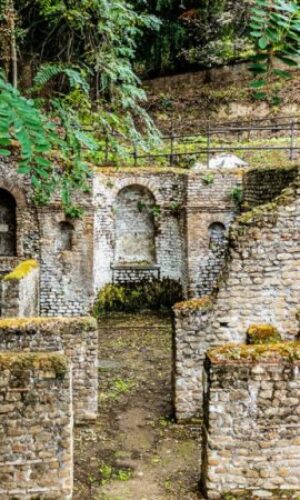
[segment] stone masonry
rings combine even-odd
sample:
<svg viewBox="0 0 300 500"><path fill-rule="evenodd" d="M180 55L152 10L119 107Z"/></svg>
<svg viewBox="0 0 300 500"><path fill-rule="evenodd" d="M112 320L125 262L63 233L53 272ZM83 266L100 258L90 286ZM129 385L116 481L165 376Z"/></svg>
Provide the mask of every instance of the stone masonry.
<svg viewBox="0 0 300 500"><path fill-rule="evenodd" d="M207 499L236 498L250 499L259 498L270 498L276 500L281 498L298 499L300 495L300 416L299 410L300 390L300 343L289 343L259 346L234 346L224 347L210 351L205 364L203 448L202 453L202 489Z"/></svg>
<svg viewBox="0 0 300 500"><path fill-rule="evenodd" d="M92 420L96 418L98 398L98 373L97 369L98 349L98 334L96 321L89 317L73 318L51 318L5 319L0 320L0 352L59 352L65 355L72 361L73 381L73 402L75 421Z"/></svg>
<svg viewBox="0 0 300 500"><path fill-rule="evenodd" d="M175 414L177 421L192 420L202 418L202 413L203 387L202 388L203 369L203 365L207 350L211 347L212 340L211 336L206 335L211 306L211 301L207 298L195 299L177 304L174 308L174 316L173 343L174 347L173 358L173 398Z"/></svg>
<svg viewBox="0 0 300 500"><path fill-rule="evenodd" d="M201 391L195 382L200 380L205 350L230 342L246 342L248 328L253 324L270 324L279 331L284 340L293 340L297 337L299 330L297 315L300 285L300 258L299 235L296 228L300 226L300 198L299 177L293 173L290 185L277 197L271 202L258 206L236 218L230 229L228 257L226 266L211 297L204 300L204 304L210 303L209 311L205 311L204 320L201 302L189 301L175 308L175 369L178 379L174 386L175 413L179 419L198 418L202 411ZM253 192L253 180L248 179L248 195ZM276 181L276 172L273 171L274 184Z"/></svg>
<svg viewBox="0 0 300 500"><path fill-rule="evenodd" d="M73 458L71 380L70 360L59 354L0 353L0 500L32 500L36 499L45 500L67 500L72 498L73 478Z"/></svg>

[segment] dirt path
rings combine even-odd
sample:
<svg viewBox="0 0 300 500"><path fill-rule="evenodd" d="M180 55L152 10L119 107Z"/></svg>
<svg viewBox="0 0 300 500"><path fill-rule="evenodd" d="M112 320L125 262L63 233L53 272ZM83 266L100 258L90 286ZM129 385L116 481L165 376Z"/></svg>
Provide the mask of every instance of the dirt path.
<svg viewBox="0 0 300 500"><path fill-rule="evenodd" d="M199 478L199 428L176 425L171 420L171 322L169 318L150 314L141 316L114 316L100 326L99 376L100 382L99 409L99 417L95 425L76 428L75 433L75 489L74 500L172 500L194 500L199 498L197 491L197 482Z"/></svg>

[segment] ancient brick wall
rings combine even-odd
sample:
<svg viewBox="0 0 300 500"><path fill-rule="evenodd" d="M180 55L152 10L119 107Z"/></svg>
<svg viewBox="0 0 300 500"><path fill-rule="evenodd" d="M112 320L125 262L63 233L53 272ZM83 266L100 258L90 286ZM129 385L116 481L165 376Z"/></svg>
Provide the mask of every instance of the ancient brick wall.
<svg viewBox="0 0 300 500"><path fill-rule="evenodd" d="M271 203L258 207L240 216L233 225L230 231L230 242L227 266L222 277L218 282L218 288L211 299L211 306L204 322L197 301L192 301L175 308L175 343L177 352L175 368L180 385L175 386L179 396L175 400L175 410L179 419L201 416L201 392L194 382L194 378L201 383L200 373L204 358L205 349L231 342L246 342L248 327L253 324L269 324L275 327L285 340L293 340L298 336L299 326L297 315L300 281L300 255L298 227L300 223L300 190L296 178L288 189L284 191L280 197ZM179 388L184 387L188 389L188 396L184 397Z"/></svg>
<svg viewBox="0 0 300 500"><path fill-rule="evenodd" d="M69 361L64 356L57 354L0 353L0 496L2 500L17 499L27 500L40 499L67 500L72 498L73 478L73 457L71 381L71 370Z"/></svg>
<svg viewBox="0 0 300 500"><path fill-rule="evenodd" d="M41 239L41 275L40 314L46 316L59 316L82 315L87 313L91 304L93 297L93 211L86 208L82 218L70 221L68 226L64 212L50 207L39 210L39 223Z"/></svg>
<svg viewBox="0 0 300 500"><path fill-rule="evenodd" d="M231 230L230 250L228 268L223 280L219 285L219 291L212 314L214 331L225 340L238 341L245 341L245 334L250 324L269 323L276 327L284 338L293 340L297 335L299 330L296 315L299 297L300 269L300 253L298 228L300 223L300 191L298 178L278 199L272 203L264 205L244 214L238 218Z"/></svg>
<svg viewBox="0 0 300 500"><path fill-rule="evenodd" d="M128 255L133 264L140 261L151 260L160 270L160 276L183 281L182 264L184 260L183 251L183 234L181 210L184 202L185 192L185 177L179 173L140 170L136 171L126 170L118 172L114 169L101 169L94 178L94 201L96 208L94 236L94 286L96 291L105 284L112 281L113 275L112 267ZM120 249L117 234L118 230L129 249L134 243L136 254L125 252L120 260ZM147 242L148 240L147 252L140 246L145 243L146 239L142 238L142 243L135 245L138 231L138 220L140 226L143 221L144 234L148 233ZM135 199L136 203L135 209L130 205L133 192L145 193L145 197ZM123 212L120 206L120 198L127 192L128 194L128 202L123 208ZM150 252L150 238L154 244ZM128 230L124 233L126 223ZM124 208L127 214L125 220Z"/></svg>
<svg viewBox="0 0 300 500"><path fill-rule="evenodd" d="M210 347L213 340L211 335L207 335L206 331L208 325L211 303L208 298L201 298L188 301L177 304L174 308L173 344L174 348L173 357L173 399L176 421L200 419L202 416L203 388L202 384L203 370L203 365L207 351Z"/></svg>
<svg viewBox="0 0 300 500"><path fill-rule="evenodd" d="M188 277L188 297L202 297L211 292L224 265L227 246L224 240L223 252L218 252L211 245L211 229L213 225L218 224L223 225L225 240L228 235L229 226L238 210L232 196L233 190L241 187L243 170L239 169L232 169L224 171L204 169L198 172L191 173L188 178L186 208L187 271Z"/></svg>
<svg viewBox="0 0 300 500"><path fill-rule="evenodd" d="M202 463L202 487L208 498L217 499L232 495L247 499L258 498L298 498L300 494L300 422L299 409L300 387L300 344L286 343L275 346L245 346L211 351L206 362L204 420Z"/></svg>
<svg viewBox="0 0 300 500"><path fill-rule="evenodd" d="M78 195L80 205L86 210L82 219L72 221L68 221L60 208L59 196L54 197L50 206L42 208L35 207L32 202L32 191L29 180L16 172L16 164L9 159L0 159L0 189L6 190L15 200L16 219L15 256L0 255L0 274L5 274L11 271L16 264L27 258L35 258L40 262L41 268L40 293L41 293L40 310L42 315L78 315L87 313L93 299L93 209L90 195ZM73 225L72 235L69 229Z"/></svg>
<svg viewBox="0 0 300 500"><path fill-rule="evenodd" d="M155 263L159 267L161 277L169 277L182 282L186 295L203 295L211 290L223 266L227 244L226 240L229 225L237 209L231 195L233 188L241 184L241 169L231 169L225 172L204 170L186 172L182 170L164 172L152 170L124 171L117 172L101 168L94 180L94 198L96 209L94 244L94 271L95 289L112 280L114 267L118 258L118 247L116 226L124 229L124 222L118 220L118 213L122 213L118 204L118 196L131 188L145 189L153 196L153 203ZM224 226L224 235L223 248L210 247L211 241L211 228L216 222ZM131 234L136 232L136 217L132 210L130 228L127 234L127 245ZM207 183L208 174L213 178L213 182ZM141 254L136 256L136 260L143 260ZM148 205L145 198L144 205Z"/></svg>
<svg viewBox="0 0 300 500"><path fill-rule="evenodd" d="M39 236L39 226L37 216L37 209L33 207L31 199L32 195L30 181L16 172L17 168L15 163L8 158L0 158L0 188L8 192L13 197L15 204L16 229L15 234L16 239L15 244L15 255L6 256L1 254L1 262L4 257L6 265L4 271L9 272L16 263L16 257L24 259L29 258L38 258L40 245ZM12 265L9 265L9 259L12 259Z"/></svg>
<svg viewBox="0 0 300 500"><path fill-rule="evenodd" d="M98 392L98 373L97 369L98 351L98 334L96 321L91 318L75 318L37 318L0 320L0 351L11 352L59 352L71 359L73 368L73 401L75 420L78 421L95 419L97 414Z"/></svg>
<svg viewBox="0 0 300 500"><path fill-rule="evenodd" d="M39 316L39 281L40 275L38 262L34 261L23 261L13 272L3 278L1 282L2 286L1 301L1 317L22 317ZM20 269L27 264L29 265L27 272L18 276L18 268Z"/></svg>

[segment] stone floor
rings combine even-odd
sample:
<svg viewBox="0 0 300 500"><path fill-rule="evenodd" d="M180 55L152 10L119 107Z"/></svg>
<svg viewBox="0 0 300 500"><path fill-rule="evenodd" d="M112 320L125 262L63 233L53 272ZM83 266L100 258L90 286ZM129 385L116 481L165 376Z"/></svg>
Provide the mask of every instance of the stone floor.
<svg viewBox="0 0 300 500"><path fill-rule="evenodd" d="M115 315L100 324L99 376L100 382L99 407L99 417L96 424L75 428L75 489L74 500L172 500L194 500L199 498L197 491L197 482L199 478L199 470L200 428L195 426L182 426L174 424L171 418L171 321L169 317L151 314L141 315Z"/></svg>

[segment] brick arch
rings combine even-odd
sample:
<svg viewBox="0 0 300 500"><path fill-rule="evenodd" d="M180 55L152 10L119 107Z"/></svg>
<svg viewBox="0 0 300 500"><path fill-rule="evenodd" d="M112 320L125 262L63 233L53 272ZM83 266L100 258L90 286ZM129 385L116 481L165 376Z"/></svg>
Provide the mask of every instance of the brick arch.
<svg viewBox="0 0 300 500"><path fill-rule="evenodd" d="M115 201L120 192L124 189L130 187L136 186L145 188L149 190L153 196L156 203L161 204L163 203L163 198L160 193L157 187L153 182L142 177L136 177L128 179L128 178L118 180L120 181L115 184L116 185L112 191L112 196Z"/></svg>
<svg viewBox="0 0 300 500"><path fill-rule="evenodd" d="M23 207L27 207L27 202L24 193L9 182L5 181L1 181L0 184L0 189L6 190L8 192L13 196L16 202L17 208L18 209Z"/></svg>

